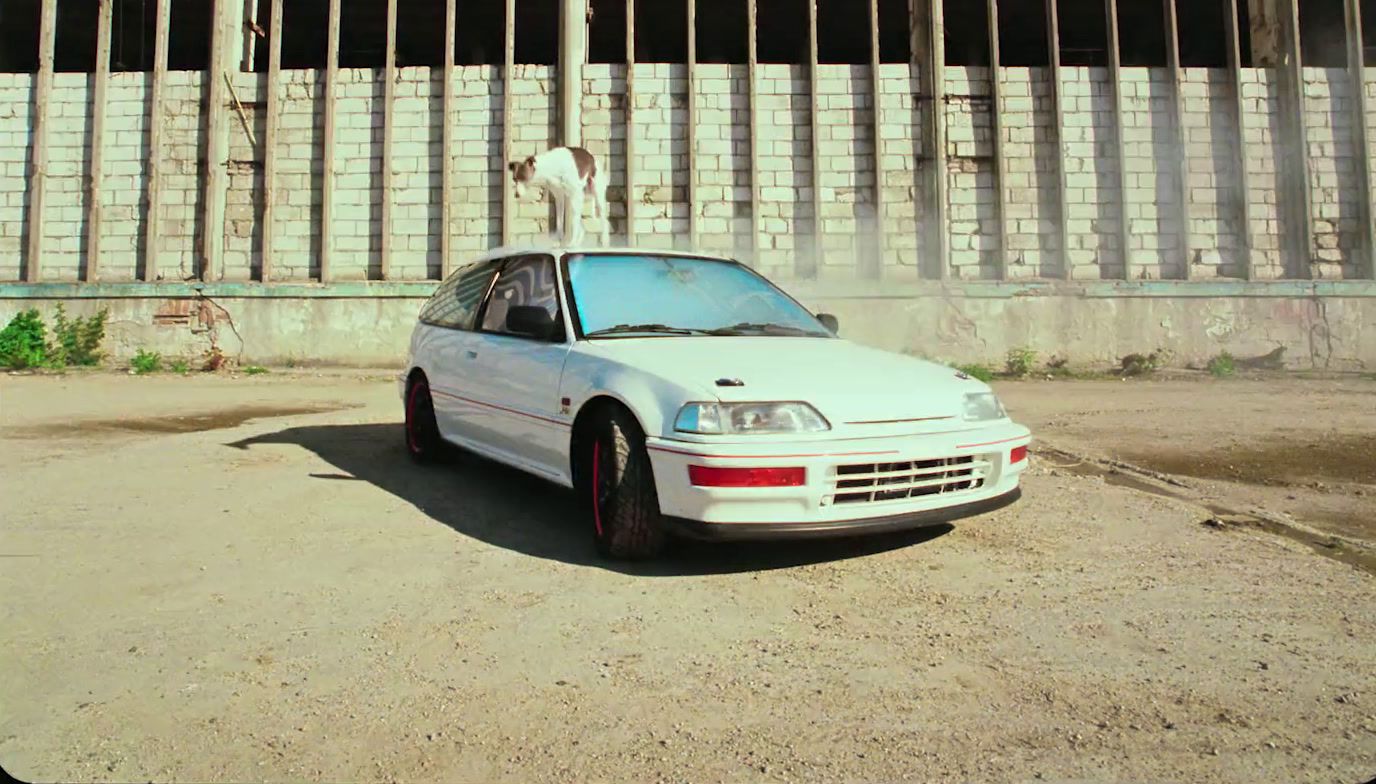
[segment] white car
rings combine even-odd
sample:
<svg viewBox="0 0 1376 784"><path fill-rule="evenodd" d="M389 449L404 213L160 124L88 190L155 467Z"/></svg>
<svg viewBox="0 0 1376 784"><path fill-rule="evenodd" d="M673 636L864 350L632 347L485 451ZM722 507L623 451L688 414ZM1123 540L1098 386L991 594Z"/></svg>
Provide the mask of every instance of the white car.
<svg viewBox="0 0 1376 784"><path fill-rule="evenodd" d="M404 405L406 446L416 460L431 460L448 443L574 489L599 551L613 558L649 558L660 552L671 534L717 539L819 536L907 529L989 512L1017 501L1031 433L1011 420L989 386L945 366L854 344L838 337L835 318L812 313L749 267L728 258L646 249L529 249L492 252L449 275L421 311L399 386Z"/></svg>

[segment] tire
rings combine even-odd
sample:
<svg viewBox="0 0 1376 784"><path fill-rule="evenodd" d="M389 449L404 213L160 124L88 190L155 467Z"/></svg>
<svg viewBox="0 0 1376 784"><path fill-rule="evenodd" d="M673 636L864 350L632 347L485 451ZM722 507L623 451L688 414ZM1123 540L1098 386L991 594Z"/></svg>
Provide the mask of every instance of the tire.
<svg viewBox="0 0 1376 784"><path fill-rule="evenodd" d="M605 557L629 560L646 560L660 555L667 545L668 536L661 518L654 477L643 434L633 417L623 409L610 409L595 426L587 448L588 490L585 497L591 513L595 542L599 553Z"/></svg>
<svg viewBox="0 0 1376 784"><path fill-rule="evenodd" d="M443 446L435 416L433 401L425 376L417 376L408 389L405 411L405 423L404 432L407 451L411 458L418 463L428 463L436 461L441 457Z"/></svg>

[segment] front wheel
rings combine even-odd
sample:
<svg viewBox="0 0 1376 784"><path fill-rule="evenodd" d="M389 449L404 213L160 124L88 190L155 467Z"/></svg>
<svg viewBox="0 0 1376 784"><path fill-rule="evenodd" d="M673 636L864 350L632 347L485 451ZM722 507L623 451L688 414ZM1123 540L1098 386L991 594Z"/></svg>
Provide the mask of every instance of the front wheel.
<svg viewBox="0 0 1376 784"><path fill-rule="evenodd" d="M425 463L435 461L440 455L443 444L439 431L435 415L433 401L426 379L422 376L413 381L407 393L405 413L405 440L408 453L415 462Z"/></svg>
<svg viewBox="0 0 1376 784"><path fill-rule="evenodd" d="M596 426L588 451L589 501L597 550L606 557L637 560L653 558L664 551L668 538L661 518L653 472L640 428L627 411L611 410Z"/></svg>

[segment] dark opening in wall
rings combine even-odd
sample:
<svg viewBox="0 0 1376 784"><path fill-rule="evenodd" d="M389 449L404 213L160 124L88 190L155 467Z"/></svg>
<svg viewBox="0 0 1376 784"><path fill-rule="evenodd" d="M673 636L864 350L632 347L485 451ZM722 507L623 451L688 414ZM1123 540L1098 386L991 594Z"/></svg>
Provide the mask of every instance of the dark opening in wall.
<svg viewBox="0 0 1376 784"><path fill-rule="evenodd" d="M818 48L819 62L831 64L852 63L868 63L871 57L870 50L871 37L869 4L868 0L817 0L818 28Z"/></svg>
<svg viewBox="0 0 1376 784"><path fill-rule="evenodd" d="M635 0L636 42L636 62L657 63L684 63L687 59L687 11L686 0Z"/></svg>
<svg viewBox="0 0 1376 784"><path fill-rule="evenodd" d="M589 5L592 17L588 33L589 63L626 63L626 0L590 0Z"/></svg>
<svg viewBox="0 0 1376 784"><path fill-rule="evenodd" d="M399 67L420 66L442 66L444 62L446 12L444 3L433 0L398 0L397 21L397 63Z"/></svg>
<svg viewBox="0 0 1376 784"><path fill-rule="evenodd" d="M1050 61L1048 35L1047 0L1024 0L1020 2L999 3L1000 57L1003 66L1046 66Z"/></svg>
<svg viewBox="0 0 1376 784"><path fill-rule="evenodd" d="M1364 65L1376 64L1376 0L1361 0L1360 5L1362 20L1362 29L1364 53Z"/></svg>
<svg viewBox="0 0 1376 784"><path fill-rule="evenodd" d="M54 69L58 72L89 72L94 70L97 26L97 11L95 3L76 4L70 3L58 3L56 13L56 31Z"/></svg>
<svg viewBox="0 0 1376 784"><path fill-rule="evenodd" d="M1164 2L1130 1L1119 3L1118 9L1120 61L1123 66L1130 67L1160 66L1167 63L1167 51ZM1185 0L1188 5L1192 0ZM1193 0L1197 5L1199 0Z"/></svg>
<svg viewBox="0 0 1376 784"><path fill-rule="evenodd" d="M748 9L744 0L696 0L697 60L701 63L746 63L748 59Z"/></svg>
<svg viewBox="0 0 1376 784"><path fill-rule="evenodd" d="M505 62L505 0L458 0L456 32L456 62L461 65L499 65ZM520 15L521 5L517 2L516 36L519 42L523 27Z"/></svg>
<svg viewBox="0 0 1376 784"><path fill-rule="evenodd" d="M806 0L757 0L757 29L769 34L757 34L757 52L759 61L763 63L804 63L809 61L809 32Z"/></svg>
<svg viewBox="0 0 1376 784"><path fill-rule="evenodd" d="M282 26L282 67L287 69L323 68L328 46L328 4L322 0L318 2L284 2ZM276 20L270 20L270 0L260 0L259 25L270 31ZM255 68L266 71L268 50L266 43L260 43L255 59Z"/></svg>
<svg viewBox="0 0 1376 784"><path fill-rule="evenodd" d="M1226 23L1226 3L1181 2L1177 0L1178 30L1181 64L1186 67L1227 67L1228 37ZM1239 33L1250 35L1246 17L1246 2L1239 2L1242 17L1239 21ZM1249 41L1245 40L1239 45L1244 61L1248 61Z"/></svg>
<svg viewBox="0 0 1376 784"><path fill-rule="evenodd" d="M203 70L208 67L211 29L210 4L201 0L173 0L170 5L169 34L169 61L168 66L170 70Z"/></svg>
<svg viewBox="0 0 1376 784"><path fill-rule="evenodd" d="M912 58L912 44L908 0L880 0L879 5L880 31L880 60L884 63L910 63Z"/></svg>
<svg viewBox="0 0 1376 784"><path fill-rule="evenodd" d="M343 68L362 68L381 67L385 61L387 3L376 0L341 0L339 66Z"/></svg>
<svg viewBox="0 0 1376 784"><path fill-rule="evenodd" d="M1105 1L1101 0L1058 0L1058 7L1062 64L1069 66L1106 66L1108 62L1107 47L1108 37Z"/></svg>
<svg viewBox="0 0 1376 784"><path fill-rule="evenodd" d="M1346 48L1346 34L1344 0L1304 0L1299 5L1301 49L1301 58L1304 65L1311 67L1345 67L1347 63Z"/></svg>
<svg viewBox="0 0 1376 784"><path fill-rule="evenodd" d="M516 10L515 63L551 65L557 63L560 20L560 0L516 0Z"/></svg>
<svg viewBox="0 0 1376 784"><path fill-rule="evenodd" d="M944 4L945 46L945 61L947 65L960 66L986 66L990 62L987 7L982 0L942 0ZM1000 13L1002 13L1004 4L1000 4Z"/></svg>
<svg viewBox="0 0 1376 784"><path fill-rule="evenodd" d="M112 9L111 71L146 71L151 69L154 52L155 18L153 0L116 0Z"/></svg>
<svg viewBox="0 0 1376 784"><path fill-rule="evenodd" d="M38 66L38 41L40 21L40 12L38 0L6 0L0 3L0 72L35 72Z"/></svg>

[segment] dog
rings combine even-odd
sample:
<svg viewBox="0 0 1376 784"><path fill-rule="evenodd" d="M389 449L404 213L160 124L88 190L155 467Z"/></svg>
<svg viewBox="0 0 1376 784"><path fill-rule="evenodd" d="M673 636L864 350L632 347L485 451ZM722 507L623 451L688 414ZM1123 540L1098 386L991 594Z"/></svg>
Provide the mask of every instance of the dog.
<svg viewBox="0 0 1376 784"><path fill-rule="evenodd" d="M521 201L531 189L542 189L550 193L556 205L556 236L568 245L580 245L584 239L583 214L584 196L592 195L596 217L602 222L600 237L603 247L609 244L609 220L606 196L607 186L606 172L599 170L596 158L584 148L562 146L507 164L512 178L516 198Z"/></svg>

